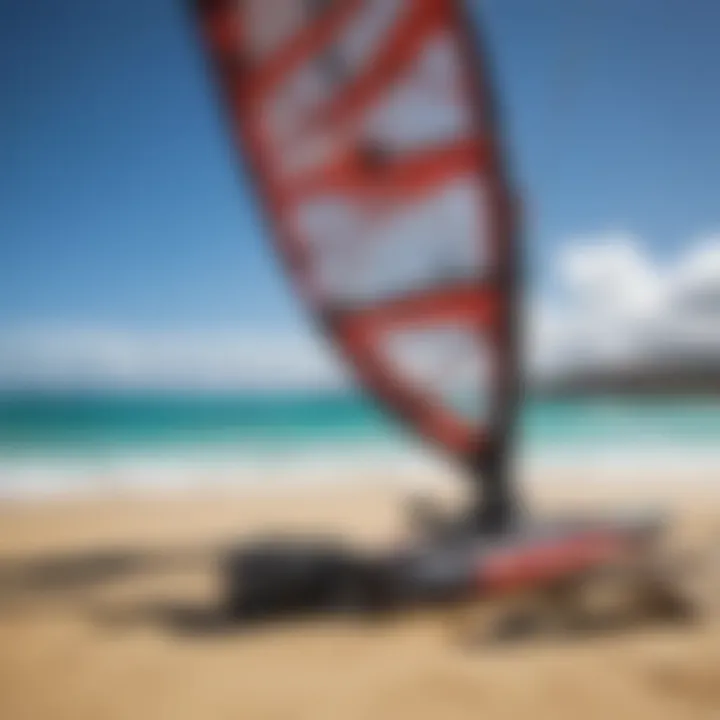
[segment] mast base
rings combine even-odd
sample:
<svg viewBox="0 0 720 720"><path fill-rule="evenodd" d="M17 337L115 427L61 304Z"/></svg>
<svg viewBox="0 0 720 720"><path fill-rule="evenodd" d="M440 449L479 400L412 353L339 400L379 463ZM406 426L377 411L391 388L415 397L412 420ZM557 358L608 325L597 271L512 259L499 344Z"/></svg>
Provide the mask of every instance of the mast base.
<svg viewBox="0 0 720 720"><path fill-rule="evenodd" d="M517 523L519 514L519 504L515 489L515 484L508 467L507 452L498 444L492 450L476 460L471 467L471 477L473 484L474 493L468 521L473 524L476 532L483 535L508 533Z"/></svg>

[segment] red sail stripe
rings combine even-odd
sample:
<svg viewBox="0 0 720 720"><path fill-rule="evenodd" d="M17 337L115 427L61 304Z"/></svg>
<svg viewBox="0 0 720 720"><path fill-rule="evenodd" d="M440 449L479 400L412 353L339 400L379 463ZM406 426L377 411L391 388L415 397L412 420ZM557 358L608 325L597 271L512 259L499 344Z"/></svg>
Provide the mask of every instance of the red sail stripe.
<svg viewBox="0 0 720 720"><path fill-rule="evenodd" d="M444 323L454 323L471 324L479 330L483 327L491 325L496 317L499 302L495 292L488 288L485 292L479 292L477 283L447 288L437 289L385 301L364 309L360 309L343 313L341 326L345 334L357 332L364 334L369 330L385 332L402 327L429 325Z"/></svg>
<svg viewBox="0 0 720 720"><path fill-rule="evenodd" d="M386 202L404 202L421 199L441 185L457 177L479 172L483 169L486 152L485 144L476 140L460 140L451 145L405 154L398 159L388 158L386 162L380 159L377 164L369 163L360 152L349 152L340 160L329 166L295 180L285 199L291 202L296 202L313 195L325 193L352 194L362 200L378 198Z"/></svg>
<svg viewBox="0 0 720 720"><path fill-rule="evenodd" d="M336 4L316 20L303 28L260 66L247 76L247 86L250 100L257 101L271 93L286 78L298 69L331 41L351 19L362 6L362 0L345 0Z"/></svg>
<svg viewBox="0 0 720 720"><path fill-rule="evenodd" d="M345 90L340 90L337 96L326 105L318 110L316 117L309 123L311 127L343 125L360 115L417 57L430 36L448 24L450 13L449 3L445 0L412 0L412 8L388 36L383 48L375 57L370 67Z"/></svg>
<svg viewBox="0 0 720 720"><path fill-rule="evenodd" d="M229 55L235 52L239 55L242 49L241 45L243 36L242 19L240 13L229 7L227 2L222 2L207 10L204 20L204 31L215 47L225 55Z"/></svg>

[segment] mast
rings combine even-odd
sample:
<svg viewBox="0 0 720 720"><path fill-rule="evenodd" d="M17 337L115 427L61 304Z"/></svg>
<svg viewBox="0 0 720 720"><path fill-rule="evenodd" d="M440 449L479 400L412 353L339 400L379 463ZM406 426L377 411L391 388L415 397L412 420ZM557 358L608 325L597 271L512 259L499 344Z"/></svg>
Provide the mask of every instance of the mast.
<svg viewBox="0 0 720 720"><path fill-rule="evenodd" d="M504 361L497 378L497 398L494 404L495 425L486 445L470 456L466 471L473 488L474 497L471 502L471 525L480 531L499 532L505 529L518 514L517 488L511 461L515 446L522 377L520 364L521 248L519 203L508 168L509 162L500 98L496 85L497 77L483 25L473 15L468 2L461 0L454 5L460 19L460 40L474 87L473 108L476 122L488 129L490 173L493 197L497 209L495 234L499 242L500 260L495 282L504 290L505 301L496 339Z"/></svg>
<svg viewBox="0 0 720 720"><path fill-rule="evenodd" d="M298 293L332 344L353 370L360 385L417 435L463 464L474 492L469 521L474 529L503 529L516 508L510 462L518 397L516 208L506 168L491 69L477 19L463 0L346 0L313 8L293 0L285 0L269 13L266 0L195 0L238 153L246 162L266 216L270 236ZM459 386L465 400L485 392L490 412L470 413L458 397ZM472 372L447 372L446 361L457 361L458 346Z"/></svg>
<svg viewBox="0 0 720 720"><path fill-rule="evenodd" d="M474 464L469 466L468 473L473 489L474 496L471 501L470 512L470 526L481 532L495 533L504 531L515 519L518 512L515 481L510 463L510 446L506 439L502 439L477 456Z"/></svg>

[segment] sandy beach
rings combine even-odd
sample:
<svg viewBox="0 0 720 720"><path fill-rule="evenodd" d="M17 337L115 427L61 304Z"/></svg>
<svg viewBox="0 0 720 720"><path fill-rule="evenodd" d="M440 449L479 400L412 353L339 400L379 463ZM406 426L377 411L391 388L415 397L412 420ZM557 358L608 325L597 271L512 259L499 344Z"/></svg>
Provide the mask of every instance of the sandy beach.
<svg viewBox="0 0 720 720"><path fill-rule="evenodd" d="M247 633L216 629L207 619L218 594L216 547L267 528L338 531L360 543L385 543L402 532L402 505L408 489L387 482L357 486L252 492L188 493L162 496L86 498L2 503L0 507L0 714L2 720L51 719L301 719L315 720L467 718L642 719L720 718L720 622L716 619L682 626L650 625L596 638L532 639L508 646L463 648L440 616L410 617L375 625L351 620L306 621ZM675 543L700 542L720 526L720 494L716 483L632 485L582 487L556 477L553 482L534 483L530 500L540 513L555 509L625 507L650 502L673 512ZM451 504L456 498L449 491L442 496Z"/></svg>

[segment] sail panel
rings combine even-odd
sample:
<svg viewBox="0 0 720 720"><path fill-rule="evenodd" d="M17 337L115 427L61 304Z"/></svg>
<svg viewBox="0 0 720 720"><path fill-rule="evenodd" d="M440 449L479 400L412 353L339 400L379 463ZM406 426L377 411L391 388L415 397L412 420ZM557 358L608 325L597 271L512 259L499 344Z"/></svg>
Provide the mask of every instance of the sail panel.
<svg viewBox="0 0 720 720"><path fill-rule="evenodd" d="M226 98L232 127L241 152L250 162L276 241L299 291L321 319L332 340L355 369L360 381L418 432L453 453L476 456L501 431L513 399L508 380L515 357L512 339L512 211L499 151L487 75L478 46L470 38L462 3L448 0L197 0L214 65Z"/></svg>

